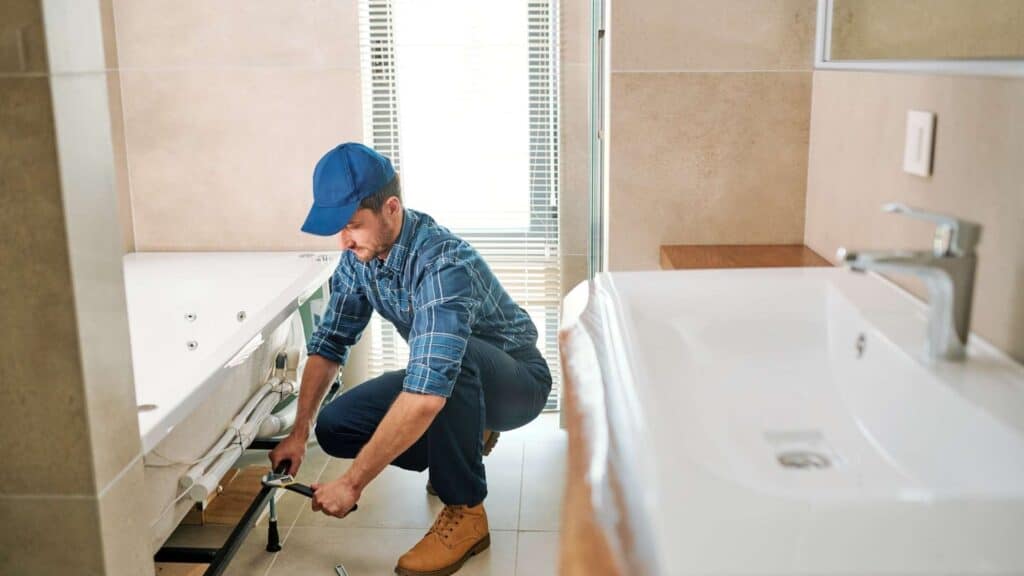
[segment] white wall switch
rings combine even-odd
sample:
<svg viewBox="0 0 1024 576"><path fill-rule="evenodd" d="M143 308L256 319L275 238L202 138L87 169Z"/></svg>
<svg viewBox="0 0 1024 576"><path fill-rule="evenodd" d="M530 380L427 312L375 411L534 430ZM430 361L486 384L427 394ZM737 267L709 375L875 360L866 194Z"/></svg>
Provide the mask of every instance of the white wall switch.
<svg viewBox="0 0 1024 576"><path fill-rule="evenodd" d="M932 168L933 142L935 123L935 113L915 110L908 110L907 116L905 145L903 165L903 170L908 173L926 177L930 176Z"/></svg>

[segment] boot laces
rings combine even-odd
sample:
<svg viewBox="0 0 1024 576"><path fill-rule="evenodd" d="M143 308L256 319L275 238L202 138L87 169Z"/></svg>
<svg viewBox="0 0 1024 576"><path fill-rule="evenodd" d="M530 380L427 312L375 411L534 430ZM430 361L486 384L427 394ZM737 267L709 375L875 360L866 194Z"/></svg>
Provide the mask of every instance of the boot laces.
<svg viewBox="0 0 1024 576"><path fill-rule="evenodd" d="M436 519L430 531L436 533L446 540L450 534L457 526L464 516L462 506L446 505L439 515Z"/></svg>

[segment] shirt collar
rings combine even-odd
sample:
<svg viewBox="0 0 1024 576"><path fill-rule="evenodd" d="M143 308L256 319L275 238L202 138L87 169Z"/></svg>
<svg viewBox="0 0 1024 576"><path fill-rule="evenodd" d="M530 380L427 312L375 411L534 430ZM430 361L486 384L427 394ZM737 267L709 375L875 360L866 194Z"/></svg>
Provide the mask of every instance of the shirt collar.
<svg viewBox="0 0 1024 576"><path fill-rule="evenodd" d="M383 265L397 272L401 272L404 265L412 243L419 220L418 216L414 211L403 208L403 222L401 231L390 251Z"/></svg>

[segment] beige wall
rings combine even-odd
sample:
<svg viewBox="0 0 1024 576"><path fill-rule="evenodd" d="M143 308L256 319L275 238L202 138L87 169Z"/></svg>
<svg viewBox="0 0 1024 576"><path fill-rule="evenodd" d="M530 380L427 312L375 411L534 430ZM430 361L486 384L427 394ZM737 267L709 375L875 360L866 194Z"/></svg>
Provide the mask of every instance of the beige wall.
<svg viewBox="0 0 1024 576"><path fill-rule="evenodd" d="M108 63L105 56L99 0L13 0L0 7L0 37L3 43L0 85L0 257L0 404L12 408L0 422L0 452L6 457L0 478L0 574L151 574L154 566L146 548L148 529L134 513L142 501L142 465L130 356L110 352L128 350L129 339L121 264L122 244L111 131Z"/></svg>
<svg viewBox="0 0 1024 576"><path fill-rule="evenodd" d="M962 0L834 0L831 55L833 60L988 58L1024 57L1024 3L1020 0L985 0L981 2L969 2Z"/></svg>
<svg viewBox="0 0 1024 576"><path fill-rule="evenodd" d="M591 60L590 55L591 2L587 0L560 0L560 180L559 213L561 281L563 296L577 284L588 278L589 227L590 221L589 158L590 102L589 89Z"/></svg>
<svg viewBox="0 0 1024 576"><path fill-rule="evenodd" d="M642 8L622 0L611 0L611 63L608 261L610 270L657 269L659 245L676 243L715 244L797 243L802 240L816 2L812 0L731 0L716 2L661 0L645 3Z"/></svg>
<svg viewBox="0 0 1024 576"><path fill-rule="evenodd" d="M319 157L335 144L362 138L362 119L357 0L288 2L239 0L211 3L205 0L114 0L127 170L131 193L135 248L141 250L279 250L335 247L334 241L298 232L311 201L312 170Z"/></svg>
<svg viewBox="0 0 1024 576"><path fill-rule="evenodd" d="M893 200L983 223L974 299L972 329L1018 359L1024 362L1024 154L1024 80L1013 79L819 71L815 73L807 193L806 243L821 254L832 258L840 244L858 248L928 248L933 227L879 211L880 205ZM933 176L926 179L902 172L905 120L907 109L929 110L937 114ZM893 277L924 298L921 286Z"/></svg>

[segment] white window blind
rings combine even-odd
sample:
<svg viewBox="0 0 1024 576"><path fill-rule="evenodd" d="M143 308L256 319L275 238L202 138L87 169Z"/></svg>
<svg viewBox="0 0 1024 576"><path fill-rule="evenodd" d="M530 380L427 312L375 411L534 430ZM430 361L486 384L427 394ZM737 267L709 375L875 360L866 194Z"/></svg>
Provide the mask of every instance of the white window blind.
<svg viewBox="0 0 1024 576"><path fill-rule="evenodd" d="M558 234L557 0L482 2L474 0L360 0L366 141L392 159L402 178L405 205L426 212L476 247L513 299L530 314L539 330L538 346L547 358L555 381L547 409L557 409L561 377L557 353L557 334L560 285ZM375 315L371 323L373 346L370 367L372 374L406 367L408 347L390 324Z"/></svg>

